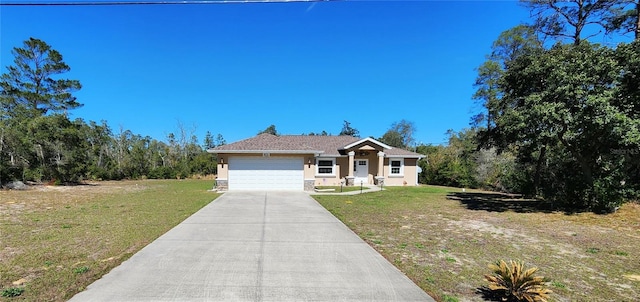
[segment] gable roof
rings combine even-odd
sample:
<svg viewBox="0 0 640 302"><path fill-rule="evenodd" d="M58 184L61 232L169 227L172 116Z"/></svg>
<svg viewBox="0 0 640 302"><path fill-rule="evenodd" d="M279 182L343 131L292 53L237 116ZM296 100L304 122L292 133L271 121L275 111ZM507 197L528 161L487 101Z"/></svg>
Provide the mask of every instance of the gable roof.
<svg viewBox="0 0 640 302"><path fill-rule="evenodd" d="M362 143L369 142L373 143L382 147L384 148L382 149L392 149L393 147L387 145L372 138L368 137L363 139L362 139L347 145L342 148L343 149L348 149L353 147Z"/></svg>
<svg viewBox="0 0 640 302"><path fill-rule="evenodd" d="M207 150L210 153L270 153L293 154L314 154L317 156L344 156L340 152L366 142L378 145L383 148L388 157L423 158L424 155L409 151L389 146L371 138L362 139L349 136L317 136L295 135L285 135L277 136L270 134L264 133L251 138L232 143Z"/></svg>

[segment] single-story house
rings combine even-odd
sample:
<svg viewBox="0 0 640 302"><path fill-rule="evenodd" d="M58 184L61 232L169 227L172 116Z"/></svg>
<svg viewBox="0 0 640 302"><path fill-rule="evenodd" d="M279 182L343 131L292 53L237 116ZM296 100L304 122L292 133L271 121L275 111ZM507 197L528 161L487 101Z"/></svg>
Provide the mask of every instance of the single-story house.
<svg viewBox="0 0 640 302"><path fill-rule="evenodd" d="M372 138L361 139L350 136L318 136L261 134L251 138L209 149L209 153L218 154L218 170L217 186L219 190L284 190L313 191L315 186L366 185L380 185L389 186L418 185L418 162L424 155L389 146Z"/></svg>

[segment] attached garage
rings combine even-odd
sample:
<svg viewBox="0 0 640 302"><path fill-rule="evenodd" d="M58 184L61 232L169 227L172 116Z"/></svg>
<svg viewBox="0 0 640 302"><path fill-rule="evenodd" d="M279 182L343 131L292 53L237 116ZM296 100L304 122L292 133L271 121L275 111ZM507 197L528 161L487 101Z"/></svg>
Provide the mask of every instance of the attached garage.
<svg viewBox="0 0 640 302"><path fill-rule="evenodd" d="M228 158L228 190L232 191L246 190L261 191L272 190L293 190L300 191L304 190L304 163L302 157L250 157L238 156Z"/></svg>

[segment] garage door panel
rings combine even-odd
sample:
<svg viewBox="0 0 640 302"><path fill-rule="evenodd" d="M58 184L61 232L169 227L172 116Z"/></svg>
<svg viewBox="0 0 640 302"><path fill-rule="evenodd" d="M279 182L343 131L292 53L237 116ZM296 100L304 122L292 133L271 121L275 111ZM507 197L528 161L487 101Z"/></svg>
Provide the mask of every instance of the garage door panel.
<svg viewBox="0 0 640 302"><path fill-rule="evenodd" d="M261 157L231 157L229 160L229 175L228 179L229 185L229 190L303 190L304 186L303 158L283 158Z"/></svg>

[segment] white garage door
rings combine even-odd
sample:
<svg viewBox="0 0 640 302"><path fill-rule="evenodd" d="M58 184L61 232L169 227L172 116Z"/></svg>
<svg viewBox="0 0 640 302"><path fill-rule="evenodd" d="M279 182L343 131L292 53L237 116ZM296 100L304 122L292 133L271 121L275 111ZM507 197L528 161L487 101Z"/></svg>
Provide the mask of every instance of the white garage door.
<svg viewBox="0 0 640 302"><path fill-rule="evenodd" d="M303 158L263 157L229 157L228 190L293 190L302 191L304 188Z"/></svg>

